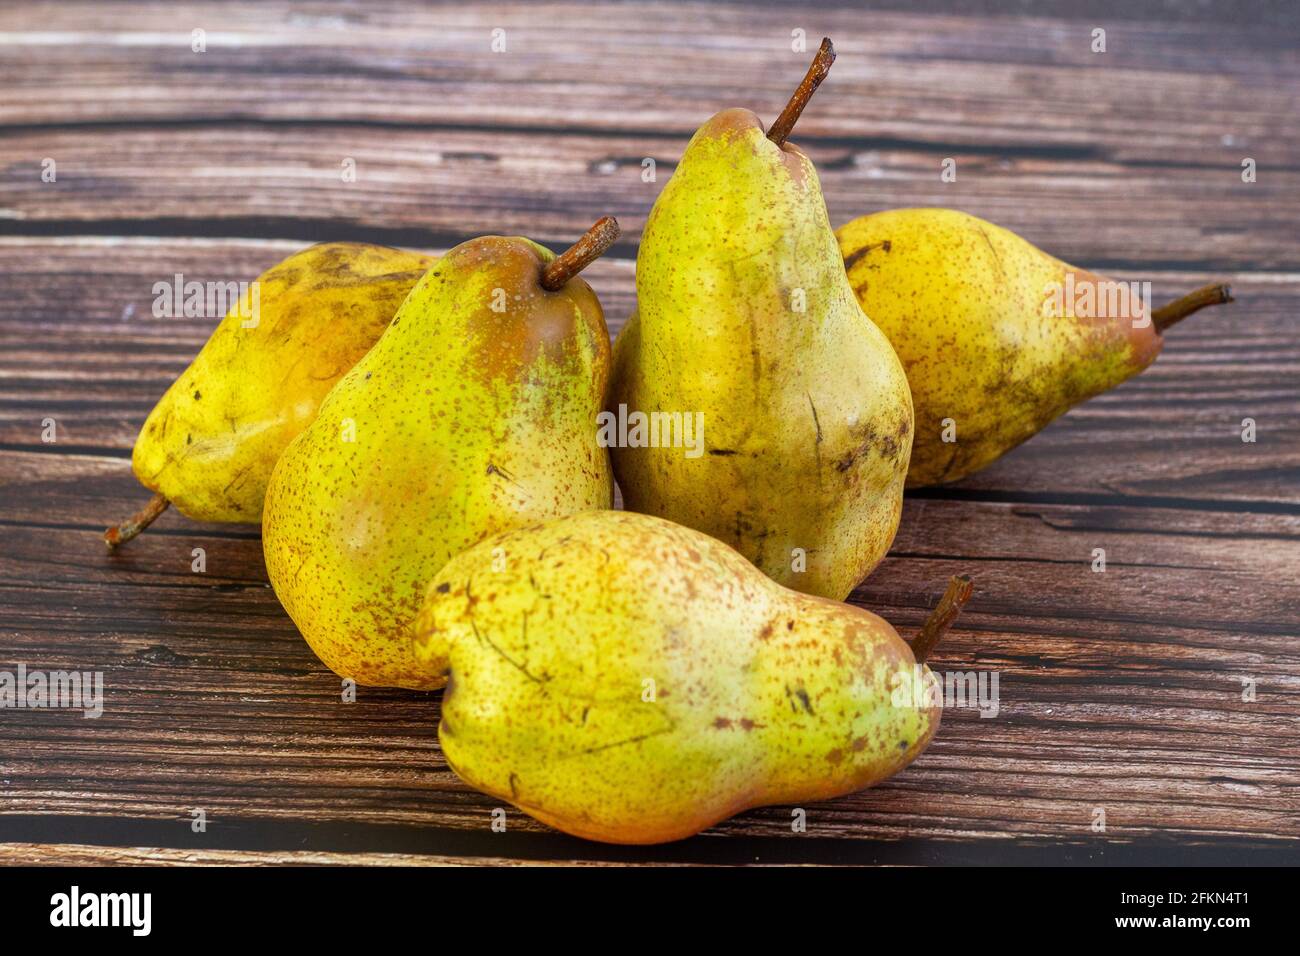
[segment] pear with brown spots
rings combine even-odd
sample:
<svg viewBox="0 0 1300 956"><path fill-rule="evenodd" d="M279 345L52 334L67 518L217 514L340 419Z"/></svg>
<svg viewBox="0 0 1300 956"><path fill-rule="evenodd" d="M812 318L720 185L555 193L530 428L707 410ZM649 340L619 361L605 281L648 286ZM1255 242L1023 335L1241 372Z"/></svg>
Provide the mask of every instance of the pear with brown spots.
<svg viewBox="0 0 1300 956"><path fill-rule="evenodd" d="M260 275L235 302L192 363L175 381L149 415L135 443L131 464L139 482L157 494L139 514L104 533L110 550L137 536L172 503L186 516L199 521L250 523L260 522L267 482L280 453L311 421L328 390L375 344L412 288L435 260L422 254L367 244L332 243L310 246Z"/></svg>
<svg viewBox="0 0 1300 956"><path fill-rule="evenodd" d="M608 377L610 351L607 327L596 295L576 273L615 240L618 224L607 218L559 258L528 239L490 236L471 240L450 251L421 279L379 342L329 393L312 425L289 446L274 470L267 494L262 540L268 573L277 595L315 653L337 674L364 684L429 689L441 686L443 678L413 664L410 629L428 582L448 559L486 536L548 518L612 505L612 478L607 452L596 441L595 423Z"/></svg>
<svg viewBox="0 0 1300 956"><path fill-rule="evenodd" d="M932 207L885 211L856 219L839 229L838 238L849 279L865 312L890 340L905 366L915 407L916 433L907 483L910 488L956 481L981 469L1032 436L1073 406L1117 386L1151 365L1161 349L1166 328L1203 307L1232 300L1226 285L1208 285L1152 313L1136 288L1063 263L1006 229L958 211Z"/></svg>
<svg viewBox="0 0 1300 956"><path fill-rule="evenodd" d="M750 807L822 800L868 787L903 769L924 749L940 724L938 686L923 660L971 595L970 581L956 578L910 648L887 622L868 611L782 588L729 547L710 536L661 519L629 512L604 511L563 518L489 539L451 560L433 580L416 625L415 655L432 676L447 682L438 737L447 762L464 781L552 826L583 838L641 845L685 838Z"/></svg>
<svg viewBox="0 0 1300 956"><path fill-rule="evenodd" d="M842 600L884 558L897 529L912 440L912 405L905 374L888 341L862 312L844 273L813 162L784 138L834 56L826 40L811 71L785 111L766 134L757 116L743 108L720 112L699 129L649 215L636 264L638 310L617 339L609 411L628 422L627 438L611 454L626 508L686 524L730 544L779 583L812 594ZM702 421L703 438L687 434L684 426Z"/></svg>

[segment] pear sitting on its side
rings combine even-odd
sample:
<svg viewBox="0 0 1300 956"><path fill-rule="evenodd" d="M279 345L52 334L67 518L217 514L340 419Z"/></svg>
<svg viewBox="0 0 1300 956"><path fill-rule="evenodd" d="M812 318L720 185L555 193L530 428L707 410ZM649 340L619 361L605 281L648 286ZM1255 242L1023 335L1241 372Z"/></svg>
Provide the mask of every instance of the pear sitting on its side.
<svg viewBox="0 0 1300 956"><path fill-rule="evenodd" d="M904 371L885 336L863 314L846 279L813 162L785 138L835 56L825 40L815 62L789 104L766 134L756 114L739 108L718 113L697 131L649 215L636 263L638 309L617 339L609 410L703 423L703 453L695 456L662 436L642 447L618 446L611 453L627 509L677 521L729 543L781 585L841 600L882 560L897 530L912 438L912 405Z"/></svg>
<svg viewBox="0 0 1300 956"><path fill-rule="evenodd" d="M618 223L607 217L559 258L528 239L491 236L467 241L447 253L418 283L378 343L328 394L314 422L285 450L272 475L266 496L263 543L268 575L279 599L319 658L338 674L362 684L427 689L440 687L443 679L413 665L410 629L429 581L449 558L486 536L560 515L612 506L613 484L607 451L598 444L595 424L608 378L610 345L601 307L591 288L576 274L615 241Z"/></svg>
<svg viewBox="0 0 1300 956"><path fill-rule="evenodd" d="M378 340L411 289L435 260L422 254L353 242L310 246L263 273L226 315L188 368L176 379L148 417L134 445L132 467L141 484L157 493L139 514L104 533L110 551L139 534L173 502L184 515L199 521L259 523L267 484L278 457L293 438L314 418L318 405L333 386Z"/></svg>
<svg viewBox="0 0 1300 956"><path fill-rule="evenodd" d="M927 745L940 723L933 677L923 660L971 595L970 581L957 578L910 648L888 623L868 611L782 588L729 547L704 534L652 516L606 510L571 516L491 538L451 560L432 581L416 625L415 654L432 677L447 681L438 740L449 764L466 782L567 833L594 840L645 845L684 838L751 807L827 799L873 785L908 765Z"/></svg>
<svg viewBox="0 0 1300 956"><path fill-rule="evenodd" d="M906 485L918 487L957 480L983 468L1078 403L1117 386L1154 362L1169 326L1204 306L1232 301L1227 285L1209 285L1151 313L1131 283L1107 279L1057 260L1006 229L961 212L933 207L888 211L862 217L843 226L837 234L849 279L865 312L888 337L907 371L915 410L916 431Z"/></svg>

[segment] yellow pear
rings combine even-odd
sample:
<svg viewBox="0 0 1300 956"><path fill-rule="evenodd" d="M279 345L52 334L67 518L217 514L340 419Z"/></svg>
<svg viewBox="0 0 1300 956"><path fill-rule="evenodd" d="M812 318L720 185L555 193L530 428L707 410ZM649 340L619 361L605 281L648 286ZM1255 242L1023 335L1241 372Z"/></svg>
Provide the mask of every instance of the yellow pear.
<svg viewBox="0 0 1300 956"><path fill-rule="evenodd" d="M638 255L636 277L638 308L617 340L608 414L619 416L619 434L611 455L626 507L703 530L733 547L783 586L842 600L883 558L896 532L912 439L912 407L905 374L886 338L862 313L845 276L814 166L804 153L784 139L834 57L827 40L789 105L767 133L749 110L727 109L701 126L649 215Z"/></svg>
<svg viewBox="0 0 1300 956"><path fill-rule="evenodd" d="M1059 261L1006 229L953 209L920 208L889 211L861 217L840 228L837 235L849 279L864 310L889 339L906 369L916 415L916 431L907 484L912 487L955 481L982 468L1033 435L1072 406L1112 388L1145 369L1156 358L1168 327L1203 306L1232 301L1227 286L1210 285L1151 313L1136 284L1112 280Z"/></svg>
<svg viewBox="0 0 1300 956"><path fill-rule="evenodd" d="M595 423L608 377L610 344L598 297L576 273L615 241L618 225L609 217L598 222L583 240L559 257L527 239L490 236L471 240L452 249L420 280L376 346L329 392L314 421L285 451L273 472L266 499L262 539L268 574L279 599L319 658L339 675L364 684L429 689L441 686L441 678L413 665L410 629L428 582L448 559L485 536L550 517L611 506L613 486L607 451L597 443Z"/></svg>
<svg viewBox="0 0 1300 956"><path fill-rule="evenodd" d="M438 740L450 766L469 784L560 830L592 840L642 844L682 839L750 807L827 799L869 786L904 768L925 748L940 723L938 687L923 661L972 593L968 579L956 579L910 648L882 618L868 611L782 588L729 547L704 534L652 516L606 510L562 518L491 538L452 559L432 581L415 627L415 656L432 677L447 681Z"/></svg>
<svg viewBox="0 0 1300 956"><path fill-rule="evenodd" d="M133 449L132 465L139 482L157 494L139 514L104 533L110 550L136 536L173 502L184 515L199 521L259 523L267 484L276 460L294 437L314 418L319 403L333 386L378 339L414 285L435 260L417 253L366 244L330 243L308 247L260 275L231 308L189 367L177 378L147 418Z"/></svg>

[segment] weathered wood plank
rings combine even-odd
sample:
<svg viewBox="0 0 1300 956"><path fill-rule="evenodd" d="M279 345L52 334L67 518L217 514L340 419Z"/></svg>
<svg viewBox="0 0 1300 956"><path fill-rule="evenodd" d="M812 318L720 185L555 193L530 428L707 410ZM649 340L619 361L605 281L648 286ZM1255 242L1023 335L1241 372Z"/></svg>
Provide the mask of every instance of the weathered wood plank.
<svg viewBox="0 0 1300 956"><path fill-rule="evenodd" d="M106 713L5 710L0 736L0 861L227 863L654 861L981 862L1010 847L1049 846L1059 856L1252 846L1276 859L1300 854L1300 352L1293 319L1300 301L1300 242L1294 234L1300 34L1295 17L1196 10L1193 19L1111 10L1106 55L1089 52L1093 21L1059 5L1036 17L756 5L536 4L287 8L280 4L73 5L0 9L0 347L0 666L103 670ZM680 848L621 851L565 839L512 810L508 838L487 832L495 802L456 779L437 750L438 695L364 689L352 705L296 633L266 583L256 529L192 524L173 511L121 555L104 553L98 530L143 500L126 456L147 411L217 320L152 318L152 283L172 278L247 279L314 238L355 238L438 250L483 231L521 232L558 246L605 212L621 217L626 239L589 272L615 332L634 305L633 253L643 219L693 128L720 107L746 104L770 119L807 61L788 47L792 28L835 36L841 61L796 135L819 164L833 222L889 205L954 205L1004 224L1066 259L1154 283L1159 298L1215 277L1233 281L1239 302L1179 327L1148 374L1072 413L991 468L956 487L910 496L893 553L853 597L912 633L949 573L972 573L978 597L933 660L941 670L999 673L998 716L952 708L934 745L908 770L872 791L808 807L809 834L793 838L788 807L751 811ZM192 809L209 813L211 845L189 830ZM494 26L508 30L508 53L486 52ZM1240 182L1242 156L1259 160L1259 182ZM43 157L58 159L59 183L39 182ZM956 157L958 181L940 183L938 161ZM358 182L338 178L342 156L358 159ZM189 51L194 26L208 29L208 53ZM657 183L640 181L642 158L658 160ZM40 440L44 417L57 419L58 443ZM1257 420L1258 442L1240 442L1245 417ZM192 548L206 550L207 573L191 572ZM1092 571L1095 548L1106 549L1107 571Z"/></svg>
<svg viewBox="0 0 1300 956"><path fill-rule="evenodd" d="M79 844L11 843L0 845L0 864L12 866L262 866L267 864L302 866L338 865L430 866L469 865L508 866L518 864L508 859L463 859L405 854L358 854L313 852L309 851L276 853L272 859L266 853L226 850L186 850L152 847L110 847Z"/></svg>
<svg viewBox="0 0 1300 956"><path fill-rule="evenodd" d="M1291 572L1300 564L1300 517L1291 515L1219 513L1096 505L1032 505L910 498L889 560L860 588L859 597L873 605L919 609L949 574L964 571L981 575L984 614L1006 614L1005 624L1042 620L1077 636L1104 631L1110 638L1127 628L1198 627L1270 640L1295 633L1300 583ZM279 634L285 621L266 587L257 532L245 526L202 525L169 511L135 546L110 556L98 540L103 506L114 514L131 504L131 497L87 499L73 515L62 515L58 497L90 484L101 467L93 457L68 457L70 479L47 500L44 492L63 483L47 479L50 456L9 454L0 457L7 547L0 559L0 584L12 588L11 626L75 625L82 611L48 598L21 602L24 584L52 592L84 589L140 599L147 588L156 605L124 605L96 626L140 627L145 635L155 612L166 611L169 628L202 637L216 627L236 636L264 626ZM192 548L206 549L207 573L191 573ZM122 463L109 487L133 492ZM1106 550L1107 572L1092 572L1095 548ZM231 620L207 620L217 609Z"/></svg>
<svg viewBox="0 0 1300 956"><path fill-rule="evenodd" d="M1056 495L1090 495L1114 498L1233 502L1242 507L1292 508L1300 502L1300 347L1293 330L1300 277L1229 272L1239 301L1181 324L1169 334L1165 352L1150 370L1126 385L1076 409L1004 459L957 486L971 493L1033 499ZM149 409L201 345L217 319L153 318L153 284L180 272L189 279L228 281L249 278L300 247L290 241L51 239L24 240L0 239L0 447L58 451L42 445L42 421L54 417L61 446L126 456ZM634 263L616 256L596 262L586 276L601 297L612 332L616 332L634 306ZM1154 277L1157 297L1193 286L1203 277L1189 272L1122 273L1121 278ZM1241 422L1254 418L1258 441L1243 444Z"/></svg>
<svg viewBox="0 0 1300 956"><path fill-rule="evenodd" d="M624 229L622 248L634 250L646 216L684 149L687 136L515 133L491 130L411 130L348 126L255 126L38 130L0 134L0 230L14 234L83 233L366 239L406 245L450 244L486 232L522 233L551 243L567 243L603 214L617 215ZM941 182L940 171L950 149L802 141L817 165L833 224L881 209L911 206L956 206L1012 229L1066 260L1103 268L1171 267L1300 272L1290 199L1300 192L1300 168L1263 168L1256 183L1242 183L1237 159L1129 165L1102 157L1012 155L981 149L956 153L957 181ZM41 162L47 157L57 160L58 182L43 183ZM342 180L343 158L355 160L356 181ZM646 157L656 161L655 182L641 180Z"/></svg>
<svg viewBox="0 0 1300 956"><path fill-rule="evenodd" d="M948 712L940 738L912 768L875 790L807 809L814 834L857 838L1049 836L1086 839L1095 807L1104 807L1114 838L1175 834L1191 843L1223 833L1300 838L1300 770L1293 760L1300 734L1300 658L1295 653L1297 585L1300 526L1295 518L1258 515L1211 516L1092 506L1017 506L922 499L908 503L897 548L856 597L911 633L946 575L967 570L980 584L976 600L935 659L940 669L995 670L1000 673L1000 713L991 720L963 708ZM219 819L301 818L429 825L466 830L486 827L494 802L462 785L447 769L436 746L437 695L363 689L355 705L340 702L338 681L311 656L265 586L256 537L213 538L177 523L167 534L147 535L115 559L103 554L93 530L9 526L0 567L0 602L9 608L2 641L8 655L31 666L101 668L107 685L106 713L96 721L64 712L12 711L0 726L7 811L186 818L200 806ZM718 827L721 834L774 837L789 831L789 810L769 807ZM206 575L189 570L194 545L208 549ZM1108 549L1105 574L1090 571L1093 546ZM1242 702L1242 677L1257 681L1257 701ZM512 830L544 832L537 824L511 815Z"/></svg>
<svg viewBox="0 0 1300 956"><path fill-rule="evenodd" d="M362 865L440 867L453 866L489 866L498 867L552 865L552 861L522 860L505 857L443 856L432 854L390 853L355 853L281 850L276 852L210 849L177 849L165 847L127 847L64 843L0 843L0 864L10 866L220 866L355 866ZM553 865L572 866L602 866L607 864L599 860L574 859L553 861ZM647 865L664 865L648 861Z"/></svg>
<svg viewBox="0 0 1300 956"><path fill-rule="evenodd" d="M658 4L513 4L484 9L460 4L430 7L382 4L294 15L281 5L186 6L123 10L94 4L62 4L43 10L38 20L23 6L0 11L0 35L14 76L0 121L22 123L217 119L235 117L385 121L551 128L693 130L705 114L728 105L748 105L769 117L780 107L808 57L791 49L792 29L833 36L842 55L834 74L836 92L800 123L806 136L884 136L935 143L1061 145L1165 162L1201 147L1236 166L1244 143L1263 161L1293 165L1300 131L1274 122L1288 113L1300 64L1294 24L1279 26L1241 11L1227 31L1220 24L1171 21L1168 15L1110 21L1106 54L1091 53L1093 19L977 15L951 16L865 11L855 5L795 13L784 6L685 4L667 13ZM190 31L208 23L207 53L192 53ZM492 29L506 30L506 52L491 53Z"/></svg>

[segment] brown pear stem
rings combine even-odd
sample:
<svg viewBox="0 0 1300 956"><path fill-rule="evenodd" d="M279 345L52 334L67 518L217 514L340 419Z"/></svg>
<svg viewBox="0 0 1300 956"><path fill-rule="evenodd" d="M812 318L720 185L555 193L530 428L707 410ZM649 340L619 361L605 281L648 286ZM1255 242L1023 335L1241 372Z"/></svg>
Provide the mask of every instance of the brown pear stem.
<svg viewBox="0 0 1300 956"><path fill-rule="evenodd" d="M606 216L600 219L571 247L551 261L543 270L540 283L548 291L558 291L570 279L578 274L611 247L620 235L620 226L614 217Z"/></svg>
<svg viewBox="0 0 1300 956"><path fill-rule="evenodd" d="M109 527L104 533L103 538L109 550L113 551L121 545L135 538L161 515L170 506L170 500L161 494L155 494L143 508L129 519L116 526Z"/></svg>
<svg viewBox="0 0 1300 956"><path fill-rule="evenodd" d="M967 575L951 577L946 590L935 608L927 618L911 645L914 657L918 664L923 664L938 643L947 632L973 594L973 584Z"/></svg>
<svg viewBox="0 0 1300 956"><path fill-rule="evenodd" d="M784 145L804 109L820 85L827 76L836 56L831 40L824 37L818 51L806 74L782 112L767 132L767 138L779 147Z"/></svg>
<svg viewBox="0 0 1300 956"><path fill-rule="evenodd" d="M1166 329L1203 308L1234 301L1228 284L1211 284L1195 290L1152 312L1152 320L1157 331L1163 333Z"/></svg>

